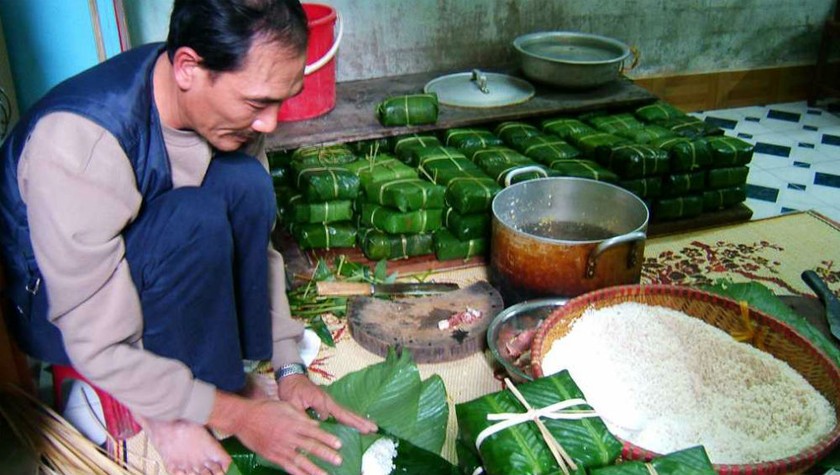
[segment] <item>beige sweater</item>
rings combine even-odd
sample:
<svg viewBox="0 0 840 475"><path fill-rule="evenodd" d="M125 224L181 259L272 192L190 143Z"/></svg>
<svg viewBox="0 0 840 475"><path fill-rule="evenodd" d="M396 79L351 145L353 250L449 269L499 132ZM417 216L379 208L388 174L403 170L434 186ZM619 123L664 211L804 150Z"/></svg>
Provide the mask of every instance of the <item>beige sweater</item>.
<svg viewBox="0 0 840 475"><path fill-rule="evenodd" d="M184 364L143 350L142 334L143 320L139 299L126 262L122 231L137 217L142 201L131 164L115 138L101 127L82 117L66 112L56 112L45 117L38 123L24 149L18 168L18 183L27 210L35 256L48 287L49 319L61 329L67 351L76 369L139 414L163 420L185 419L203 424L207 422L214 400L214 386L195 379ZM275 367L300 360L296 343L303 331L302 326L291 319L285 292L284 264L281 255L269 245L268 256ZM164 128L164 139L170 162L174 187L201 185L211 159L212 149L200 136L192 132ZM267 169L267 161L261 142L250 149Z"/></svg>

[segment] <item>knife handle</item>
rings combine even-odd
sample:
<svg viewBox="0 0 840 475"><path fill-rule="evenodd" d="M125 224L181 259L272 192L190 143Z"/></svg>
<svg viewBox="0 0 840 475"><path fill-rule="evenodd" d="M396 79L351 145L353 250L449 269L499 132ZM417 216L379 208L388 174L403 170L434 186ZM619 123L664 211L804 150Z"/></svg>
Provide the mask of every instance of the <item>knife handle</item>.
<svg viewBox="0 0 840 475"><path fill-rule="evenodd" d="M318 295L339 296L372 295L373 293L373 287L371 284L363 282L346 282L324 281L319 281L316 285Z"/></svg>
<svg viewBox="0 0 840 475"><path fill-rule="evenodd" d="M836 300L832 292L828 287L826 283L821 279L817 273L811 270L806 270L801 275L802 280L813 290L826 307Z"/></svg>

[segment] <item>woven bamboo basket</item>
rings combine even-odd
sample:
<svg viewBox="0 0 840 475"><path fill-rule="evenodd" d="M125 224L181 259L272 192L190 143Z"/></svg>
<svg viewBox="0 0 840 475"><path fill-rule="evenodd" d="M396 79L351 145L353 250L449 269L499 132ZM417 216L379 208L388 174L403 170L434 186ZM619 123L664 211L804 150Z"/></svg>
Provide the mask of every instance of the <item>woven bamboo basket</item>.
<svg viewBox="0 0 840 475"><path fill-rule="evenodd" d="M565 336L575 321L589 308L602 308L626 302L634 302L672 308L723 330L730 334L749 332L753 335L751 345L769 353L788 364L799 373L830 402L840 418L840 370L828 356L789 326L766 314L749 308L749 321L753 328L746 328L740 303L734 300L688 287L661 285L627 285L607 288L590 292L573 299L550 315L535 336L531 349L534 377L543 377L542 360L554 341ZM792 457L753 464L715 464L716 472L724 475L747 474L763 475L799 473L814 465L840 442L840 419L837 419L833 430L815 445ZM622 458L633 460L648 460L659 455L623 440Z"/></svg>

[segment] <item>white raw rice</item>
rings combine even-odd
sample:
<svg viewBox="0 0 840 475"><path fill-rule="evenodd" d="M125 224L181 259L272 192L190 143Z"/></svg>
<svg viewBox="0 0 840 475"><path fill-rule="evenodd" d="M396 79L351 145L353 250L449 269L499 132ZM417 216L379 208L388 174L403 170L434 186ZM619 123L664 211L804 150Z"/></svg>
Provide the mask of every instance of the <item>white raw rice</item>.
<svg viewBox="0 0 840 475"><path fill-rule="evenodd" d="M667 453L702 444L714 464L739 464L773 460L792 456L811 446L834 428L836 415L832 405L799 374L784 362L747 344L738 342L722 330L676 310L629 302L598 310L590 307L575 323L567 335L555 341L542 362L545 375L568 369L590 403L615 435L639 446L658 453Z"/></svg>
<svg viewBox="0 0 840 475"><path fill-rule="evenodd" d="M361 475L389 475L396 467L394 460L397 455L397 443L393 440L387 437L382 437L374 442L364 453L362 457L362 466Z"/></svg>

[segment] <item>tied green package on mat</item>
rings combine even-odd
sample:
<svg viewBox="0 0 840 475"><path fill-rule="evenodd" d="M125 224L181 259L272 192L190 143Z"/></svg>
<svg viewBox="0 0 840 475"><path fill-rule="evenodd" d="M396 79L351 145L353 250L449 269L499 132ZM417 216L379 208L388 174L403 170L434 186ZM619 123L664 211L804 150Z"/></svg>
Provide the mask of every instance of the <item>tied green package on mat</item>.
<svg viewBox="0 0 840 475"><path fill-rule="evenodd" d="M359 176L343 168L327 167L317 167L307 168L300 171L296 180L296 186L303 195L306 201L311 203L338 200L353 200L358 197L360 189L360 180Z"/></svg>
<svg viewBox="0 0 840 475"><path fill-rule="evenodd" d="M587 470L611 465L621 453L622 443L613 436L602 421L586 402L584 396L567 371L562 372L516 386L507 381L508 388L456 406L460 441L479 454L485 473L489 475L554 475L564 473L585 474ZM559 461L553 454L557 443L570 460L561 456ZM545 436L537 421L551 434Z"/></svg>
<svg viewBox="0 0 840 475"><path fill-rule="evenodd" d="M365 187L365 195L368 201L378 204L395 208L402 212L431 208L443 208L445 204L445 187L417 178L411 178L384 182L373 183Z"/></svg>
<svg viewBox="0 0 840 475"><path fill-rule="evenodd" d="M402 161L410 165L416 166L416 163L410 163L410 156L408 155L411 149L415 148L436 147L440 147L443 145L435 135L410 134L394 137L389 140L393 153Z"/></svg>
<svg viewBox="0 0 840 475"><path fill-rule="evenodd" d="M356 227L350 222L339 222L335 223L313 224L291 224L290 231L301 249L321 249L344 248L355 247L356 241L357 231Z"/></svg>
<svg viewBox="0 0 840 475"><path fill-rule="evenodd" d="M455 128L444 131L444 145L461 149L482 148L492 146L503 145L502 139L498 137L488 130L475 128Z"/></svg>
<svg viewBox="0 0 840 475"><path fill-rule="evenodd" d="M429 146L427 147L414 147L408 150L403 159L408 165L416 167L420 166L425 161L431 159L448 159L456 161L469 161L463 151L452 147L438 146Z"/></svg>
<svg viewBox="0 0 840 475"><path fill-rule="evenodd" d="M670 166L672 172L694 172L701 169L706 168L712 163L712 157L711 152L705 139L697 139L693 140L686 137L680 137L676 138L669 138L653 141L651 145L667 151L670 158Z"/></svg>
<svg viewBox="0 0 840 475"><path fill-rule="evenodd" d="M671 130L679 135L691 138L698 138L706 136L716 136L723 135L724 131L722 128L715 126L693 116L687 115L666 120L656 124Z"/></svg>
<svg viewBox="0 0 840 475"><path fill-rule="evenodd" d="M322 166L341 165L352 162L358 159L358 158L348 145L340 144L339 145L321 146L307 146L299 148L293 151L291 155L291 161L308 165L318 165Z"/></svg>
<svg viewBox="0 0 840 475"><path fill-rule="evenodd" d="M652 125L647 125L641 128L617 131L616 135L626 138L634 143L647 144L659 139L678 136L675 132L660 126Z"/></svg>
<svg viewBox="0 0 840 475"><path fill-rule="evenodd" d="M450 180L446 188L445 194L446 202L458 212L465 214L484 212L489 209L496 194L501 191L501 187L491 178L467 177L461 177Z"/></svg>
<svg viewBox="0 0 840 475"><path fill-rule="evenodd" d="M740 166L748 164L752 158L754 149L753 145L738 138L726 136L711 137L706 140L712 156L711 167L718 168Z"/></svg>
<svg viewBox="0 0 840 475"><path fill-rule="evenodd" d="M699 193L703 191L705 187L706 173L702 171L691 173L683 173L667 175L662 178L662 197L673 197Z"/></svg>
<svg viewBox="0 0 840 475"><path fill-rule="evenodd" d="M522 141L519 146L519 152L536 161L547 165L556 160L577 158L581 157L581 151L560 138L549 135L541 135L528 138Z"/></svg>
<svg viewBox="0 0 840 475"><path fill-rule="evenodd" d="M294 200L286 214L287 219L294 223L328 223L351 220L353 216L353 202L349 200L341 200L316 203L306 203L301 200Z"/></svg>
<svg viewBox="0 0 840 475"><path fill-rule="evenodd" d="M390 439L396 443L396 456L392 460L394 473L406 475L459 475L456 467L438 455L445 441L449 410L445 385L439 375L433 375L423 381L409 352L405 351L398 355L390 349L385 360L348 374L323 388L338 404L357 414L363 414L376 423L380 429L378 433L364 434L330 420L319 424L321 428L336 435L341 441L340 455L343 464L337 468L310 455L311 460L330 475L360 475L364 454L378 439ZM265 475L282 473L279 468L245 448L232 437L222 442L234 461L229 475Z"/></svg>
<svg viewBox="0 0 840 475"><path fill-rule="evenodd" d="M644 124L638 120L630 113L621 113L619 114L608 115L590 118L588 122L597 129L609 133L615 133L632 129L639 129L644 127Z"/></svg>
<svg viewBox="0 0 840 475"><path fill-rule="evenodd" d="M490 214L485 212L466 214L462 214L451 208L447 208L444 212L444 227L450 231L456 238L462 241L467 241L471 239L487 238L490 234L491 224Z"/></svg>
<svg viewBox="0 0 840 475"><path fill-rule="evenodd" d="M703 192L703 207L704 211L714 211L731 207L746 200L746 185L742 185L733 187L714 190L707 190Z"/></svg>
<svg viewBox="0 0 840 475"><path fill-rule="evenodd" d="M362 140L347 144L359 158L390 152L391 148L387 138L378 138L376 139Z"/></svg>
<svg viewBox="0 0 840 475"><path fill-rule="evenodd" d="M474 163L484 170L485 167L494 166L499 164L510 165L517 165L534 164L533 160L514 150L505 146L495 146L486 148L473 150L467 157Z"/></svg>
<svg viewBox="0 0 840 475"><path fill-rule="evenodd" d="M644 199L657 198L662 195L662 177L657 176L653 177L648 177L630 180L623 180L618 182L617 185L629 191L639 197Z"/></svg>
<svg viewBox="0 0 840 475"><path fill-rule="evenodd" d="M437 122L439 109L438 96L434 93L428 93L426 94L418 94L389 97L378 104L376 108L376 115L380 123L384 126L411 126L418 125L433 124Z"/></svg>
<svg viewBox="0 0 840 475"><path fill-rule="evenodd" d="M634 113L641 121L648 123L655 123L686 116L684 112L680 110L668 103L663 101L657 101L657 102L637 108Z"/></svg>
<svg viewBox="0 0 840 475"><path fill-rule="evenodd" d="M749 172L749 168L745 166L737 166L739 167L721 168L717 168L708 170L707 175L707 184L708 188L713 189L727 188L746 184L745 183Z"/></svg>
<svg viewBox="0 0 840 475"><path fill-rule="evenodd" d="M619 179L617 174L610 170L591 160L581 159L573 159L569 160L558 160L554 161L549 164L550 168L560 176L587 178L610 183L616 183Z"/></svg>
<svg viewBox="0 0 840 475"><path fill-rule="evenodd" d="M669 154L664 150L647 145L639 144L627 144L610 147L603 147L598 149L598 162L614 172L623 179L630 179L660 175L669 172Z"/></svg>
<svg viewBox="0 0 840 475"><path fill-rule="evenodd" d="M630 143L629 140L613 134L597 131L573 133L569 139L574 146L583 151L587 158L596 158L596 150L603 147L613 147Z"/></svg>
<svg viewBox="0 0 840 475"><path fill-rule="evenodd" d="M484 255L488 249L489 238L478 238L466 240L461 240L454 236L449 230L442 228L434 233L434 245L435 255L438 260L443 261L458 259L468 259L475 256Z"/></svg>
<svg viewBox="0 0 840 475"><path fill-rule="evenodd" d="M417 178L417 171L390 155L386 154L378 154L346 165L343 167L359 176L362 188L365 188L374 183L407 178Z"/></svg>
<svg viewBox="0 0 840 475"><path fill-rule="evenodd" d="M367 258L374 261L400 259L429 254L433 254L433 237L431 233L409 234L390 234L369 228L358 231L358 244Z"/></svg>
<svg viewBox="0 0 840 475"><path fill-rule="evenodd" d="M589 475L713 475L717 474L703 446L698 446L674 452L663 456L653 458L650 462L634 461L627 461L608 467L591 470Z"/></svg>
<svg viewBox="0 0 840 475"><path fill-rule="evenodd" d="M700 215L703 211L704 204L702 195L688 195L690 196L662 199L658 200L653 207L652 214L655 219L660 220L668 220L688 218Z"/></svg>
<svg viewBox="0 0 840 475"><path fill-rule="evenodd" d="M506 145L514 147L518 145L524 139L541 134L540 130L535 126L522 122L509 121L498 124L494 130L495 135L499 137Z"/></svg>
<svg viewBox="0 0 840 475"><path fill-rule="evenodd" d="M443 209L424 209L405 212L371 203L362 203L359 216L360 226L369 227L392 234L411 233L427 233L439 229L442 225Z"/></svg>
<svg viewBox="0 0 840 475"><path fill-rule="evenodd" d="M597 132L594 128L577 119L569 118L556 118L546 120L541 123L542 130L547 133L568 141L575 135L586 134Z"/></svg>

